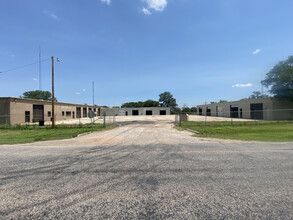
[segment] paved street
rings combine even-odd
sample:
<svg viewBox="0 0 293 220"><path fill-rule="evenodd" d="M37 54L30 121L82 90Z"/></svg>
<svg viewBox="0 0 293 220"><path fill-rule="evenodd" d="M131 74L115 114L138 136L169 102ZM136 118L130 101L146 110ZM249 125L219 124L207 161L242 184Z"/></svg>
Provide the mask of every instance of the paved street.
<svg viewBox="0 0 293 220"><path fill-rule="evenodd" d="M293 143L268 143L215 140L192 137L190 133L173 129L171 123L165 122L147 122L125 125L109 131L87 135L68 140L41 142L30 144L9 146L5 145L0 146L0 219L161 219L293 219Z"/></svg>

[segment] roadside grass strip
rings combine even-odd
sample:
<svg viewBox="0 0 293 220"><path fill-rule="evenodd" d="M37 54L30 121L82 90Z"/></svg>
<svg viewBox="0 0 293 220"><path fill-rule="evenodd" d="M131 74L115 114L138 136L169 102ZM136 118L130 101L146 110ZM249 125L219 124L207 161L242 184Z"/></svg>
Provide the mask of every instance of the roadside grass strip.
<svg viewBox="0 0 293 220"><path fill-rule="evenodd" d="M49 126L40 127L35 125L14 125L16 126L2 125L0 127L0 145L7 144L16 144L29 143L39 141L56 140L67 139L76 137L80 134L90 132L92 131L91 125L88 124L76 125L73 126L57 125L53 131ZM116 127L115 125L110 125L104 128L102 124L94 124L93 131L101 131L109 129Z"/></svg>
<svg viewBox="0 0 293 220"><path fill-rule="evenodd" d="M260 121L238 122L234 122L227 121L223 122L182 122L182 129L188 129L200 132L194 136L199 137L205 137L212 138L229 139L249 141L257 141L280 142L284 142L293 141L293 121Z"/></svg>

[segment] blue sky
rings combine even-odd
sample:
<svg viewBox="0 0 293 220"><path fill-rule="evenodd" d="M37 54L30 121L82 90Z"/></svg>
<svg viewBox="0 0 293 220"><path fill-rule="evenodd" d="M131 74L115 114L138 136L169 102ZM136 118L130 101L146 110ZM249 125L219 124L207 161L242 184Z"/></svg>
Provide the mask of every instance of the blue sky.
<svg viewBox="0 0 293 220"><path fill-rule="evenodd" d="M39 89L39 68L37 64L13 71L6 71L39 61L39 47L41 47L42 59L47 59L52 56L59 57L61 62L55 64L55 94L59 101L92 104L92 81L95 81L95 104L101 105L116 106L126 102L150 99L158 100L158 94L169 90L177 100L177 104L192 106L222 99L229 100L236 100L247 97L254 91L261 91L260 80L278 61L286 59L289 55L293 55L293 0L287 0L167 0L47 0L2 0L0 4L0 43L0 97L8 96L17 97L26 91ZM51 64L49 60L42 62L42 89L51 91Z"/></svg>

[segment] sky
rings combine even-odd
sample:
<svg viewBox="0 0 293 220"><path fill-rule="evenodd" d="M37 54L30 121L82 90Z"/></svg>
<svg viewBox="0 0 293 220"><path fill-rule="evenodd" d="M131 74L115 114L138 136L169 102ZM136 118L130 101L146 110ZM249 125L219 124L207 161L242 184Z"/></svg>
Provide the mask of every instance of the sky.
<svg viewBox="0 0 293 220"><path fill-rule="evenodd" d="M82 104L93 104L92 82L94 81L94 101L96 105L118 106L126 102L144 101L148 99L159 100L159 94L168 91L175 97L180 108L185 105L190 107L214 101L225 100L231 101L246 98L254 91L262 91L260 82L275 64L293 54L293 0L287 0L120 0L1 0L0 5L0 97L19 97L26 91L36 90L40 88L39 71L39 48L41 48L41 89L51 91L51 57L59 58L60 62L55 61L55 95L59 101ZM264 93L269 94L265 87Z"/></svg>

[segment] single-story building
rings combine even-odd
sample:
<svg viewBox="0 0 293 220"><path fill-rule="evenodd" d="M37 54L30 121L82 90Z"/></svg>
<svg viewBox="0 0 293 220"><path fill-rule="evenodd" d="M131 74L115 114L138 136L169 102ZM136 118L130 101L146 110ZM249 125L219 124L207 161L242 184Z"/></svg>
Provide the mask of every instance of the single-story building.
<svg viewBox="0 0 293 220"><path fill-rule="evenodd" d="M52 102L50 101L20 98L8 97L0 97L0 124L18 124L35 122L44 121L51 121L52 113ZM68 103L59 102L55 102L55 120L62 120L88 117L88 111L94 111L98 116L100 113L100 107L88 105L83 105Z"/></svg>
<svg viewBox="0 0 293 220"><path fill-rule="evenodd" d="M101 108L101 115L105 114L104 113L104 111L107 116L129 116L148 115L170 115L170 107L144 107L140 108Z"/></svg>
<svg viewBox="0 0 293 220"><path fill-rule="evenodd" d="M242 118L246 119L269 120L293 120L293 102L283 98L276 98L270 97L268 98L246 99L238 101L227 102L210 104L202 105L197 106L198 111L198 115L219 117Z"/></svg>

